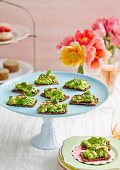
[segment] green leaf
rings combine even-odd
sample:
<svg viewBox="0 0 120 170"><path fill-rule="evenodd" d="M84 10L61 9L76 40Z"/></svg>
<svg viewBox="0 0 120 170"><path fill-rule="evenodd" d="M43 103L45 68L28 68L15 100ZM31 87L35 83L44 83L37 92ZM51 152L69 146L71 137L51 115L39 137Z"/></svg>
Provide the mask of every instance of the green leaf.
<svg viewBox="0 0 120 170"><path fill-rule="evenodd" d="M46 76L49 76L51 74L51 70L49 70L46 72Z"/></svg>

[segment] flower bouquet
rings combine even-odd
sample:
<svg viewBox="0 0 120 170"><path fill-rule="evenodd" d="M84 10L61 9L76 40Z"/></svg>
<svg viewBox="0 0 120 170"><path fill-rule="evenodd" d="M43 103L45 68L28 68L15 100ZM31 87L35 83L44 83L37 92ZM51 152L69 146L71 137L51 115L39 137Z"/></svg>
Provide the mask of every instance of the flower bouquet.
<svg viewBox="0 0 120 170"><path fill-rule="evenodd" d="M98 37L94 32L93 30L89 30L87 29L82 33L78 30L75 34L74 36L70 36L66 37L62 40L60 44L57 45L57 48L60 49L60 54L59 52L60 58L60 59L63 63L64 64L68 66L79 66L78 68L78 72L83 74L84 72L84 65L86 64L89 68L93 69L97 69L98 68L100 64L99 62L100 58L108 59L108 54L104 44L103 38Z"/></svg>
<svg viewBox="0 0 120 170"><path fill-rule="evenodd" d="M116 49L120 49L120 20L117 18L113 16L114 17L106 18L98 19L92 24L92 28L96 33L96 34L104 40L104 42L106 49L110 51L111 52L111 56L108 61L110 65L110 62L111 64L113 60L115 56L114 57Z"/></svg>

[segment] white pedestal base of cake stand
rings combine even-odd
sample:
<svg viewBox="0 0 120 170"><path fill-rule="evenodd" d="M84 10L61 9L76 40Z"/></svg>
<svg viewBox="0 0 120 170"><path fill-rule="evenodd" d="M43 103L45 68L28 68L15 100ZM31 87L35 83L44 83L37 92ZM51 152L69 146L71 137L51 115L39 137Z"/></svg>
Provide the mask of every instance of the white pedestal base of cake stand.
<svg viewBox="0 0 120 170"><path fill-rule="evenodd" d="M43 118L44 123L43 123L40 134L39 134L32 138L32 142L33 146L38 148L41 149L47 150L58 149L61 147L62 143L63 142L61 137L57 130L55 122L57 120L53 118Z"/></svg>

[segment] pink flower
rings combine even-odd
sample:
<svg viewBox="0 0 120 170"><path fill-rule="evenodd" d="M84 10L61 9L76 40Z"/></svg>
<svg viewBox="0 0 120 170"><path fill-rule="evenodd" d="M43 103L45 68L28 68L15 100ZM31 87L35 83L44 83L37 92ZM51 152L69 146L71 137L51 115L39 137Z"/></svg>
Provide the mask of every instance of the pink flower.
<svg viewBox="0 0 120 170"><path fill-rule="evenodd" d="M69 37L65 37L61 42L61 43L56 46L56 48L60 49L65 46L69 46L71 42L74 42L75 40L76 39L72 36L67 36Z"/></svg>
<svg viewBox="0 0 120 170"><path fill-rule="evenodd" d="M110 44L114 46L120 46L120 20L117 18L113 16L114 17L107 18L109 19L105 18L96 20L96 22L92 25L92 29L95 30L100 37L105 37L105 36L110 40Z"/></svg>
<svg viewBox="0 0 120 170"><path fill-rule="evenodd" d="M108 33L109 37L110 35L111 44L115 46L120 46L120 20L119 22L118 18L112 17L108 19L106 25L106 29Z"/></svg>
<svg viewBox="0 0 120 170"><path fill-rule="evenodd" d="M118 18L117 18L113 16L114 17L111 17L107 19L106 20L105 27L108 34L112 31L114 26L117 25L115 26L119 25L119 21Z"/></svg>
<svg viewBox="0 0 120 170"><path fill-rule="evenodd" d="M95 32L96 30L97 35L101 37L104 37L106 34L106 30L105 26L106 22L106 19L102 18L104 19L99 19L95 21L97 22L93 23L92 28Z"/></svg>
<svg viewBox="0 0 120 170"><path fill-rule="evenodd" d="M110 37L112 44L112 45L117 46L119 47L120 45L120 28L116 28L113 30L114 31L110 33Z"/></svg>
<svg viewBox="0 0 120 170"><path fill-rule="evenodd" d="M99 38L95 38L88 44L87 48L86 57L86 63L88 66L89 67L95 69L97 69L99 66L99 59L102 58L106 58L107 56L106 50L105 48L103 39Z"/></svg>

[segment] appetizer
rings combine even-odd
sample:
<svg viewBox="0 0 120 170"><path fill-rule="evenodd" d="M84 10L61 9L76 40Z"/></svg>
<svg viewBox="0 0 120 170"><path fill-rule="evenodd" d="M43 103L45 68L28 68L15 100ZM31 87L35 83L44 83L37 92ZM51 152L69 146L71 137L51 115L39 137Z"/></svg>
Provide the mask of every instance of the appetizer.
<svg viewBox="0 0 120 170"><path fill-rule="evenodd" d="M70 103L71 104L82 105L95 106L99 103L99 99L98 98L97 99L95 95L91 94L91 93L89 90L87 91L80 95L81 94L74 95L71 100Z"/></svg>
<svg viewBox="0 0 120 170"><path fill-rule="evenodd" d="M72 89L77 90L84 91L90 88L91 87L88 81L86 80L78 79L74 78L73 80L68 81L64 84L63 88L68 89Z"/></svg>
<svg viewBox="0 0 120 170"><path fill-rule="evenodd" d="M108 160L112 157L109 155L108 148L106 146L103 146L99 147L91 147L84 152L82 152L81 151L80 156L83 162L99 161L105 160Z"/></svg>
<svg viewBox="0 0 120 170"><path fill-rule="evenodd" d="M13 90L11 91L25 94L29 96L34 96L40 91L34 87L34 85L26 83L27 82L21 82L20 84L16 84Z"/></svg>
<svg viewBox="0 0 120 170"><path fill-rule="evenodd" d="M12 30L8 25L4 23L0 23L0 41L5 41L13 39L12 38Z"/></svg>
<svg viewBox="0 0 120 170"><path fill-rule="evenodd" d="M32 97L31 97L24 95L20 95L18 96L9 96L9 98L7 104L7 105L14 106L31 107L32 107L36 104L37 100L36 100Z"/></svg>
<svg viewBox="0 0 120 170"><path fill-rule="evenodd" d="M67 104L62 103L64 104L56 103L55 103L51 101L45 101L45 102L41 104L38 108L38 114L63 114L67 112Z"/></svg>
<svg viewBox="0 0 120 170"><path fill-rule="evenodd" d="M62 90L55 88L46 88L45 90L44 88L44 93L41 93L41 96L45 97L52 100L52 101L55 100L58 102L60 101L60 102L65 100L69 98L69 96L66 96L63 92Z"/></svg>
<svg viewBox="0 0 120 170"><path fill-rule="evenodd" d="M74 158L75 159L80 162L83 163L87 164L91 164L95 165L104 164L112 162L115 158L115 154L113 150L112 151L111 146L110 141L109 141L106 139L102 137L92 137L87 140L82 140L80 144L76 145L75 146L72 150L72 155Z"/></svg>
<svg viewBox="0 0 120 170"><path fill-rule="evenodd" d="M110 151L110 141L107 141L105 138L101 137L92 137L87 140L83 140L81 143L81 148L84 150L89 149L87 148L94 147L107 146Z"/></svg>
<svg viewBox="0 0 120 170"><path fill-rule="evenodd" d="M0 69L0 81L1 81L5 80L9 78L9 70L4 68Z"/></svg>
<svg viewBox="0 0 120 170"><path fill-rule="evenodd" d="M10 73L13 73L18 71L19 69L19 64L16 60L12 59L9 59L5 61L4 60L3 67L8 69Z"/></svg>
<svg viewBox="0 0 120 170"><path fill-rule="evenodd" d="M56 76L50 71L52 70L48 70L45 74L41 74L38 78L39 79L37 79L33 82L37 85L53 85L58 84L57 79L56 81Z"/></svg>

